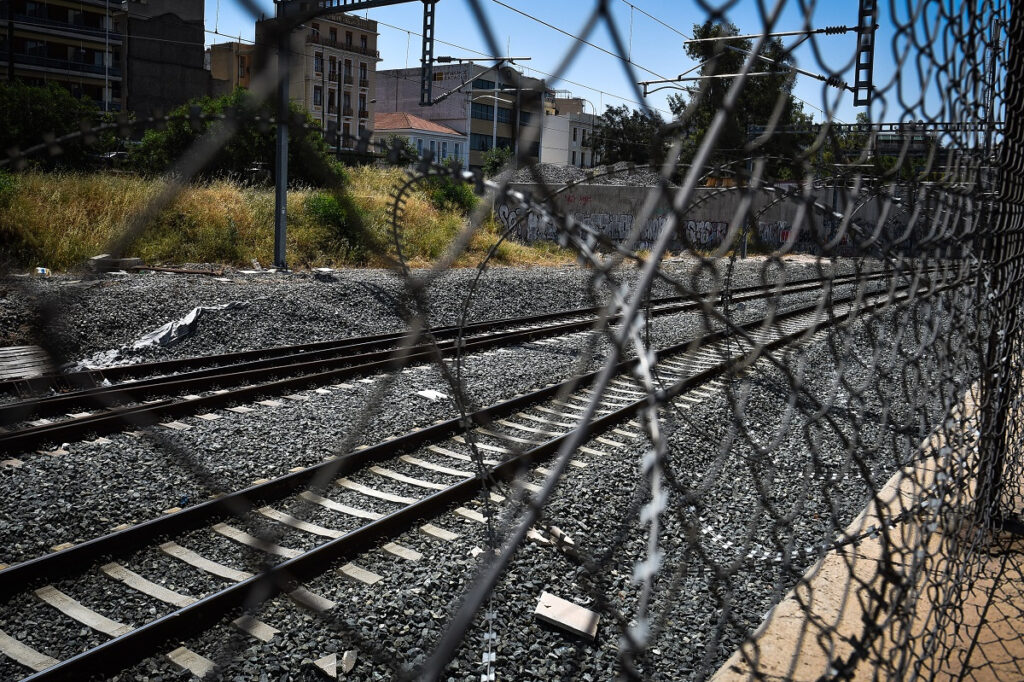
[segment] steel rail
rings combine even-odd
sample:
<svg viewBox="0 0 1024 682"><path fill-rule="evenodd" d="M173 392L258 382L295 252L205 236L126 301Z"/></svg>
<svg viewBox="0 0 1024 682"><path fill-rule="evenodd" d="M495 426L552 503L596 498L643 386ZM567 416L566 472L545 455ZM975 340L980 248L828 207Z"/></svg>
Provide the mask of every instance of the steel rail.
<svg viewBox="0 0 1024 682"><path fill-rule="evenodd" d="M116 672L153 654L159 647L171 641L187 638L216 624L235 609L250 608L325 572L333 562L364 550L380 540L402 533L420 518L429 517L473 498L499 480L510 481L522 467L552 456L569 436L581 429L586 437L602 432L634 415L648 404L646 396L493 466L485 475L467 479L281 563L266 569L262 574L234 584L178 610L25 678L25 681L76 680ZM0 597L7 598L40 580L73 574L102 557L141 548L155 538L198 528L240 504L253 508L259 503L292 494L326 467L337 467L336 475L394 455L400 441L408 447L438 435L461 430L462 419L455 419L303 470L89 542L0 570ZM753 363L763 352L787 345L812 333L838 325L852 316L921 299L880 292L870 304L855 294L832 304L849 304L845 312L829 314L817 304L757 320L655 351L656 360L682 352L692 352L745 332L764 331L768 320L774 329L795 318L811 315L816 319L796 330L782 333L776 338L675 382L661 397L668 401L721 375ZM593 372L471 414L472 423L485 427L496 417L564 391L571 391L591 383L600 372ZM956 283L937 287L917 287L916 291L932 295L956 287ZM615 368L618 374L634 368L637 359L620 361Z"/></svg>
<svg viewBox="0 0 1024 682"><path fill-rule="evenodd" d="M25 452L44 444L73 441L87 434L100 435L117 431L128 425L139 427L151 426L164 419L182 416L268 395L275 395L390 369L396 365L395 352L390 349L351 357L305 360L291 364L266 366L265 361L258 361L255 369L242 365L230 367L228 372L205 370L193 375L177 375L148 382L135 382L86 392L21 402L0 406L0 423L23 422L31 416L40 417L62 414L72 409L97 403L106 408L103 412L56 422L13 429L0 434L0 452ZM404 356L405 362L427 361L461 352L478 351L497 346L524 342L540 338L580 332L593 326L596 317L536 329L529 328L485 336L464 342L456 347L454 340L437 345L425 344L414 348ZM224 392L187 399L168 399L122 407L108 407L159 394L177 394L248 383L259 382ZM651 309L652 313L661 315L699 309L702 304L690 301ZM777 290L762 289L731 296L731 302L741 302L780 294ZM793 287L784 293L791 294L818 289L820 281ZM267 376L295 375L266 383ZM607 322L613 325L619 316L614 316ZM850 283L867 281L863 279L850 279Z"/></svg>
<svg viewBox="0 0 1024 682"><path fill-rule="evenodd" d="M66 388L87 389L101 386L105 382L115 382L162 373L184 372L214 365L222 368L233 364L321 351L372 351L408 343L409 336L405 331L327 341L272 347L207 356L200 356L123 365L64 373L47 374L35 377L0 381L0 393L18 392L23 394L38 393L45 390ZM502 318L483 321L463 326L451 325L431 330L430 334L436 339L453 339L460 333L480 333L517 326L542 323L568 317L599 314L603 309L601 305L515 318ZM734 295L769 289L791 287L826 282L843 282L856 279L865 281L882 278L894 273L890 270L860 276L856 274L839 275L833 278L818 277L795 280L779 284L752 285L733 289ZM678 295L652 299L651 304L658 305L706 300L692 295Z"/></svg>

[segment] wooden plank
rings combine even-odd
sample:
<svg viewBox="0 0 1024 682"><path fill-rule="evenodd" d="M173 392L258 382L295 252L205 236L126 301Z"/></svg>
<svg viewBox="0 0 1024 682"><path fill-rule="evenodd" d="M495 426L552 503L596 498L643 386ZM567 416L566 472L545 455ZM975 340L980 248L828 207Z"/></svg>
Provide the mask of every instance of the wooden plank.
<svg viewBox="0 0 1024 682"><path fill-rule="evenodd" d="M166 554L214 575L236 582L242 581L252 577L252 574L232 568L205 558L193 551L179 545L172 541L160 544L160 549Z"/></svg>
<svg viewBox="0 0 1024 682"><path fill-rule="evenodd" d="M535 610L535 614L539 619L578 635L591 640L595 638L600 615L595 612L544 591L541 595Z"/></svg>
<svg viewBox="0 0 1024 682"><path fill-rule="evenodd" d="M264 552L287 558L293 558L302 554L300 550L282 547L274 543L270 543L254 536L243 530L231 525L224 523L219 523L211 527L214 531L232 540Z"/></svg>
<svg viewBox="0 0 1024 682"><path fill-rule="evenodd" d="M51 585L47 585L34 591L36 596L68 617L111 637L117 637L132 631L131 627L108 618L90 609Z"/></svg>
<svg viewBox="0 0 1024 682"><path fill-rule="evenodd" d="M13 660L34 671L38 672L55 665L59 661L24 644L0 630L0 652Z"/></svg>
<svg viewBox="0 0 1024 682"><path fill-rule="evenodd" d="M161 601L181 608L194 603L196 599L173 591L161 585L152 582L142 576L119 564L111 562L101 567L102 571L110 577L142 593Z"/></svg>

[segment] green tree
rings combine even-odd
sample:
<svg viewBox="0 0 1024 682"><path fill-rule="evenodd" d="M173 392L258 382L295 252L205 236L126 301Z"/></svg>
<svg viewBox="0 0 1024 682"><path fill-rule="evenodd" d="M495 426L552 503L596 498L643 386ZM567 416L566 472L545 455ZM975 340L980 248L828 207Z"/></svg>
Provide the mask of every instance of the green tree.
<svg viewBox="0 0 1024 682"><path fill-rule="evenodd" d="M512 149L508 147L497 147L483 152L483 164L482 168L483 172L486 177L491 177L502 171L511 161L513 154Z"/></svg>
<svg viewBox="0 0 1024 682"><path fill-rule="evenodd" d="M238 88L231 94L216 98L206 97L193 100L172 111L164 129L149 129L144 134L141 143L131 151L130 160L136 170L146 173L162 173L171 169L199 139L223 118L232 118L237 122L236 131L216 152L200 173L204 177L232 176L247 178L252 168L270 168L272 173L277 127L266 122L276 115L270 102L258 102L248 91ZM341 179L341 167L331 156L318 122L294 103L290 105L289 130L289 181L322 186L333 185ZM194 107L202 116L193 116Z"/></svg>
<svg viewBox="0 0 1024 682"><path fill-rule="evenodd" d="M657 163L664 157L665 143L661 132L665 122L655 110L649 113L630 109L624 105L617 107L608 106L600 118L592 139L595 156L599 157L602 163L633 162L638 164Z"/></svg>
<svg viewBox="0 0 1024 682"><path fill-rule="evenodd" d="M77 99L67 90L53 83L41 87L29 86L17 81L0 82L0 152L16 148L24 151L44 142L44 138L52 135L56 138L81 131L82 122L91 127L96 126L99 113L96 104L87 99ZM71 140L57 143L58 154L52 155L46 151L35 152L28 161L37 167L50 168L80 168L88 165L90 149L85 138L80 137Z"/></svg>
<svg viewBox="0 0 1024 682"><path fill-rule="evenodd" d="M381 140L379 150L387 161L396 165L405 166L415 162L419 156L417 149L410 138L406 136L391 133Z"/></svg>
<svg viewBox="0 0 1024 682"><path fill-rule="evenodd" d="M747 78L735 106L726 118L709 160L710 165L734 164L749 156L778 157L767 162L767 176L777 179L788 179L802 175L801 157L804 151L813 140L813 135L782 133L759 137L751 134L750 126L762 126L774 131L784 127L807 128L814 121L792 94L796 73L789 68L794 62L777 37L764 41L759 54L771 61L754 59L750 72L769 74ZM688 43L685 48L688 56L702 64L700 72L705 78L685 96L670 97L668 104L680 125L685 144L684 149L689 162L703 140L717 112L723 108L726 96L735 79L727 75L739 73L753 46L750 39L736 39L710 42ZM738 36L740 31L731 22L694 24L694 39Z"/></svg>

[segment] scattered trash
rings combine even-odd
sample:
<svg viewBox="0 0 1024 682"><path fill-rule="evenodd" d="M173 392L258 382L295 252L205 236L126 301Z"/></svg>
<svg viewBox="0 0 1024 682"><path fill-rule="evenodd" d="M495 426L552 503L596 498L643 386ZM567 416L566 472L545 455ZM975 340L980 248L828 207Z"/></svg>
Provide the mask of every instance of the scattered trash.
<svg viewBox="0 0 1024 682"><path fill-rule="evenodd" d="M446 399L448 397L445 393L431 389L426 389L428 390L419 391L415 394L429 399L432 403L442 399Z"/></svg>
<svg viewBox="0 0 1024 682"><path fill-rule="evenodd" d="M50 269L45 267L35 267L35 275L43 277L50 277L51 273Z"/></svg>
<svg viewBox="0 0 1024 682"><path fill-rule="evenodd" d="M355 667L357 653L355 650L346 650L342 659L342 673L348 673Z"/></svg>
<svg viewBox="0 0 1024 682"><path fill-rule="evenodd" d="M239 309L248 306L247 302L234 301L229 303L217 306L202 306L194 308L186 315L178 320L170 322L153 331L146 334L139 339L130 347L134 350L155 346L167 347L177 343L191 335L194 331L198 321L204 312Z"/></svg>

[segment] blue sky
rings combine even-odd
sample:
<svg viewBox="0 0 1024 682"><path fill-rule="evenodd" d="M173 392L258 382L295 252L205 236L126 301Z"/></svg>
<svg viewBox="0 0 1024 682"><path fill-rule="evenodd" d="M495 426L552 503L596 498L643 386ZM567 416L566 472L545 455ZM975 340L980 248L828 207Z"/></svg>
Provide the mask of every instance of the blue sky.
<svg viewBox="0 0 1024 682"><path fill-rule="evenodd" d="M574 39L501 5L506 4L569 33L579 35L596 2L592 0L480 0L504 53L533 58L520 64L529 76L543 77L554 72ZM640 81L675 76L695 65L684 53L682 34L690 35L694 23L702 21L707 13L690 0L611 0L610 7ZM625 72L621 60L585 45L565 75L565 81L548 86L572 91L574 95L588 99L599 113L608 105L638 105L632 80ZM414 2L360 13L379 22L380 69L417 66L421 47L422 3ZM465 0L439 0L437 13L435 54L472 57L490 53L482 33ZM818 2L792 0L786 3L773 24L776 31L856 24L857 2L853 0L826 0ZM856 42L855 33L819 36L796 49L797 66L817 74L850 67ZM206 0L207 29L252 40L254 31L253 20L236 0ZM881 4L875 67L875 84L888 82L894 74L892 19L887 1ZM736 0L725 15L744 33L759 32L771 7L755 0ZM794 92L805 102L805 110L821 122L825 95L834 100L839 91L810 78L800 76ZM861 108L854 108L851 93L844 93L835 105L835 119L851 123ZM589 38L596 46L613 51L613 42L606 28L601 26ZM666 97L672 90L651 94L646 103L667 113ZM872 119L898 120L897 108L890 106L888 111L872 110ZM255 0L270 15L274 12L271 0ZM226 40L208 32L207 43ZM796 38L783 38L786 45ZM920 87L912 96L920 98ZM844 76L852 82L851 72Z"/></svg>

